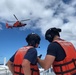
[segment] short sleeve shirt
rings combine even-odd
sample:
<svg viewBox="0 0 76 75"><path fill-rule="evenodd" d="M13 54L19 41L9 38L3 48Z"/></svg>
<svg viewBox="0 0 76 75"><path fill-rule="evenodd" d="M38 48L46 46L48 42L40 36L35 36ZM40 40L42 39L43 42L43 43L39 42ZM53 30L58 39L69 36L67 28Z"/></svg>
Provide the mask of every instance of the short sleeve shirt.
<svg viewBox="0 0 76 75"><path fill-rule="evenodd" d="M30 48L24 57L24 59L25 59L29 60L32 64L36 64L37 62L37 52L35 48L31 48L31 50ZM12 62L14 62L14 57L16 53L10 58L11 63Z"/></svg>
<svg viewBox="0 0 76 75"><path fill-rule="evenodd" d="M62 50L64 49L60 46L61 45L56 42L51 42L53 43L50 43L47 49L47 55L51 55L55 56L55 60L58 61L60 61L64 59L66 55L64 50Z"/></svg>
<svg viewBox="0 0 76 75"><path fill-rule="evenodd" d="M30 48L32 49L29 49L27 53L24 57L24 59L27 59L28 60L33 64L37 63L37 52L35 48Z"/></svg>

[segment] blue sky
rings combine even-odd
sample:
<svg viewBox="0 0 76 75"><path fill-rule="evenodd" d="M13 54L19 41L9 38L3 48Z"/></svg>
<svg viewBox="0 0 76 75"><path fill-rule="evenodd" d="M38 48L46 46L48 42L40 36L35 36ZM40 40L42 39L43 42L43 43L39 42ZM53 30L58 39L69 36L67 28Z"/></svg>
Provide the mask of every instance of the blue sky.
<svg viewBox="0 0 76 75"><path fill-rule="evenodd" d="M61 35L60 33L61 37L62 38L73 43L76 49L76 32L75 34L76 30L76 0L1 0L0 3L0 32L0 59L3 59L3 57L6 57L7 61L16 51L16 50L25 45L27 45L26 40L25 42L25 38L29 33L33 32L38 33L41 37L41 41L40 48L36 49L38 50L38 54L43 54L43 59L46 53L47 45L49 44L48 41L46 41L44 37L46 30L52 27L54 27L61 28L62 30ZM16 22L16 20L14 16L12 15L15 14L19 20L20 22L20 20L31 19L28 21L23 22L28 24L27 25L21 28L6 29L5 25L7 21L14 21L14 22L7 22L12 26L15 21Z"/></svg>
<svg viewBox="0 0 76 75"><path fill-rule="evenodd" d="M40 31L38 30L34 30L36 31L29 29L23 30L23 31L18 28L8 29L4 26L3 25L3 30L0 31L0 43L1 41L0 48L0 55L1 59L3 59L5 56L7 60L21 47L27 45L27 43L25 39L28 34L34 32L40 35L41 39L41 42L39 46L41 47L39 48L37 48L38 54L38 55L41 54L43 55L43 58L45 56L47 47L45 47L49 44L48 43L42 35ZM2 61L3 61L4 60L2 60Z"/></svg>

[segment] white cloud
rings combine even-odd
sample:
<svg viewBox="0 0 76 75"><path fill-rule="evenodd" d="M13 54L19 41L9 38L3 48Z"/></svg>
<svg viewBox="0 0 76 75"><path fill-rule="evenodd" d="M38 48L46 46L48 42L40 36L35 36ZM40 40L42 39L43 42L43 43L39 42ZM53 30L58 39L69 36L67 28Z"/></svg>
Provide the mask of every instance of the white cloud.
<svg viewBox="0 0 76 75"><path fill-rule="evenodd" d="M29 28L30 30L30 26L32 30L33 28L36 29L36 28L41 30L41 32L44 36L45 31L49 28L52 27L60 27L62 30L61 37L74 43L75 46L76 44L74 41L76 40L75 35L76 37L75 31L76 33L76 24L75 26L76 22L76 0L72 0L72 2L67 4L64 3L60 0L11 0L13 1L9 0L1 0L0 3L0 17L2 17L1 21L2 20L6 20L4 19L11 20L16 20L13 16L14 13L18 18L19 20L24 19L30 18L31 20L32 21L28 21L31 22L37 21L33 24L35 24L35 27L34 27L30 25L29 25L22 29L24 29ZM64 23L64 19L68 21L67 23ZM28 22L26 23L30 24ZM74 38L71 38L72 37Z"/></svg>

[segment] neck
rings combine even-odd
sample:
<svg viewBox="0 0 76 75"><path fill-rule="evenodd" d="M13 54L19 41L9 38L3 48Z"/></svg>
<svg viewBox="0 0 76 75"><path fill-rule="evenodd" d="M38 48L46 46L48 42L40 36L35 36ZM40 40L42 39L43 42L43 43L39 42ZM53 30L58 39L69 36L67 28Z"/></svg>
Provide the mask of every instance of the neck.
<svg viewBox="0 0 76 75"><path fill-rule="evenodd" d="M56 40L60 40L60 37L59 36L55 36L53 40L53 41Z"/></svg>

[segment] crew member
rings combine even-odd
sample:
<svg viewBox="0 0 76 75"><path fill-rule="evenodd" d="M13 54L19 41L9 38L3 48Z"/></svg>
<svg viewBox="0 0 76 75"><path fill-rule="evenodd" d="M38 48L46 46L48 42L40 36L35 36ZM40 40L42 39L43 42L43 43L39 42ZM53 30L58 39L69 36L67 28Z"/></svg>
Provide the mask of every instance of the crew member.
<svg viewBox="0 0 76 75"><path fill-rule="evenodd" d="M48 29L45 34L46 41L47 39L50 43L47 49L47 53L44 60L42 60L38 58L38 61L39 63L45 70L48 69L52 66L53 66L53 69L56 75L76 75L76 52L74 47L72 43L64 40L60 38L60 36L59 32L61 32L61 30L62 29L58 28L53 27L53 28Z"/></svg>
<svg viewBox="0 0 76 75"><path fill-rule="evenodd" d="M40 40L41 40L39 35L34 33L29 34L26 38L26 42L28 43L28 45L23 47L16 51L16 53L11 57L7 63L7 65L12 73L14 75L39 75L39 70L37 64L37 52L36 48L39 46L40 42Z"/></svg>

